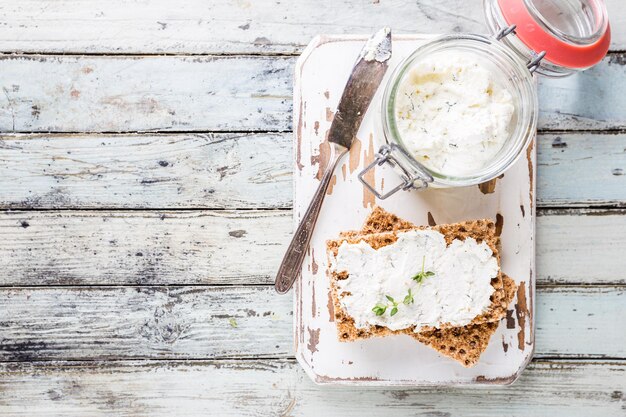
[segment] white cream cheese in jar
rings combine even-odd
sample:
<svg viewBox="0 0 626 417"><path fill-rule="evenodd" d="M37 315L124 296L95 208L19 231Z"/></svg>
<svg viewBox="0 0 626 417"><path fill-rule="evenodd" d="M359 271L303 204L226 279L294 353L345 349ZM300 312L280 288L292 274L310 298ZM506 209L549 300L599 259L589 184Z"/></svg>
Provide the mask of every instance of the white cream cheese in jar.
<svg viewBox="0 0 626 417"><path fill-rule="evenodd" d="M508 139L515 110L512 96L501 83L497 82L497 76L481 63L478 57L472 54L456 51L442 51L415 63L401 82L396 95L395 112L396 124L404 145L414 158L428 168L444 175L453 176L462 176L470 174L488 166Z"/></svg>
<svg viewBox="0 0 626 417"><path fill-rule="evenodd" d="M331 269L337 272L348 271L348 278L336 281L340 304L354 320L356 328L364 328L374 325L381 325L393 330L398 330L416 326L415 332L426 326L437 327L446 322L458 327L470 323L474 318L487 310L491 303L490 298L494 290L490 280L498 275L498 263L486 242L477 243L476 239L454 240L448 247L443 234L432 230L415 230L398 234L398 241L376 250L363 241L355 244L344 243L339 247L337 256L331 261ZM384 314L377 314L373 310L377 306L385 306ZM412 278L423 271L427 275L417 282ZM397 311L392 316L395 301ZM409 300L404 303L411 290Z"/></svg>

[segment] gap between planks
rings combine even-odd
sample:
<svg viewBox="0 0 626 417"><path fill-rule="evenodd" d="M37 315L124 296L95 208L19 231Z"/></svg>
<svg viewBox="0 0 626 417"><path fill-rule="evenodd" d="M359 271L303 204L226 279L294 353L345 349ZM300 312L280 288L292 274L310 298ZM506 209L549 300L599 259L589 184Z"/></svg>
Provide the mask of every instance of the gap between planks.
<svg viewBox="0 0 626 417"><path fill-rule="evenodd" d="M231 357L219 358L197 357L186 358L182 359L178 358L134 358L130 359L126 358L88 359L39 359L30 361L8 360L0 360L0 367L7 366L23 365L28 366L73 365L106 363L117 364L123 364L127 366L146 364L162 364L173 365L189 363L197 364L255 362L273 362L291 364L297 365L297 359L293 356L265 356L261 355L257 357ZM587 357L581 356L580 358L562 357L547 355L531 359L531 364L580 365L588 364L605 366L609 365L622 366L626 366L626 358L603 356L605 357Z"/></svg>
<svg viewBox="0 0 626 417"><path fill-rule="evenodd" d="M244 135L251 134L294 134L293 128L287 129L276 129L272 130L266 129L238 130L234 129L222 130L156 130L145 129L143 130L95 131L66 131L58 130L47 132L23 130L0 131L0 140L11 140L18 139L22 140L55 137L79 137L90 136L127 137L131 141L133 137L150 136L160 136L165 137L175 135L225 135L240 134ZM565 129L537 129L537 135L582 134L611 135L626 134L626 128L621 128L610 127L603 129L585 128Z"/></svg>
<svg viewBox="0 0 626 417"><path fill-rule="evenodd" d="M249 57L284 57L291 58L300 56L301 52L221 52L196 53L190 52L186 53L182 52L169 52L141 53L121 52L117 53L111 52L82 52L78 51L56 52L5 51L0 51L0 58L9 56L56 57L62 56L73 57L102 57L106 58L113 57L147 58L152 57L213 57L217 58L224 57L240 57L244 58ZM612 49L607 52L606 56L621 55L626 53L626 49Z"/></svg>

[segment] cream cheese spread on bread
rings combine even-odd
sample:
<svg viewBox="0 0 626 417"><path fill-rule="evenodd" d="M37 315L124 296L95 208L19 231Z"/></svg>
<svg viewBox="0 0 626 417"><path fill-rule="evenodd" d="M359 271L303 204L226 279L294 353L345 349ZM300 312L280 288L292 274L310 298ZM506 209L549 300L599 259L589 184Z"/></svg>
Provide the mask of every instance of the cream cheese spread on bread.
<svg viewBox="0 0 626 417"><path fill-rule="evenodd" d="M494 291L491 281L499 272L498 262L492 251L485 242L478 243L474 238L456 239L448 246L442 234L433 230L413 230L399 233L397 241L376 250L365 242L353 243L343 242L338 250L337 256L331 259L331 270L337 273L348 272L348 278L336 280L340 304L353 319L357 328L366 328L373 325L384 326L392 330L400 330L415 326L416 333L423 327L437 327L445 322L459 327L469 324L474 318L487 310L491 303L490 297Z"/></svg>

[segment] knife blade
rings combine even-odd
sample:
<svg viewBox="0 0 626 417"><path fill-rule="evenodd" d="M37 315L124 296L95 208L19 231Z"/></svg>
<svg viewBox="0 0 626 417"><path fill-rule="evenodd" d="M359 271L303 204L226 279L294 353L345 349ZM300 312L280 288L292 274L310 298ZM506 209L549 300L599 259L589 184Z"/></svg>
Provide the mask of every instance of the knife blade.
<svg viewBox="0 0 626 417"><path fill-rule="evenodd" d="M280 265L275 282L275 289L280 294L287 293L300 273L302 264L305 257L322 204L327 189L337 164L348 151L358 131L364 116L385 74L392 51L391 32L390 28L383 28L370 37L361 51L343 92L329 130L328 137L331 146L329 160L319 185L306 212L305 212Z"/></svg>

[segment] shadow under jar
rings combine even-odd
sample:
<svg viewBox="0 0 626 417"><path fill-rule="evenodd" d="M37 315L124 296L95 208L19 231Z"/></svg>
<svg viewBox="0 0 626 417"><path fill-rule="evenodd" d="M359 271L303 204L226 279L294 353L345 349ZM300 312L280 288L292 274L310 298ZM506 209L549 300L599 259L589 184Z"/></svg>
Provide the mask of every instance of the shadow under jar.
<svg viewBox="0 0 626 417"><path fill-rule="evenodd" d="M484 0L485 12L492 35L458 34L439 37L418 48L396 67L387 84L382 101L382 123L386 144L380 148L374 161L359 174L360 181L381 200L400 190L421 189L428 187L461 187L484 183L501 175L524 153L536 133L538 114L538 102L534 72L551 77L566 76L597 64L607 53L610 41L610 30L606 9L602 0ZM382 194L365 180L365 174L376 166L389 163L403 180L398 186ZM410 111L406 111L408 94L417 94L412 99ZM453 103L459 105L452 116L448 114ZM432 75L425 70L432 63ZM459 57L456 65L450 57ZM464 65L470 69L463 74ZM474 97L477 90L482 97Z"/></svg>

